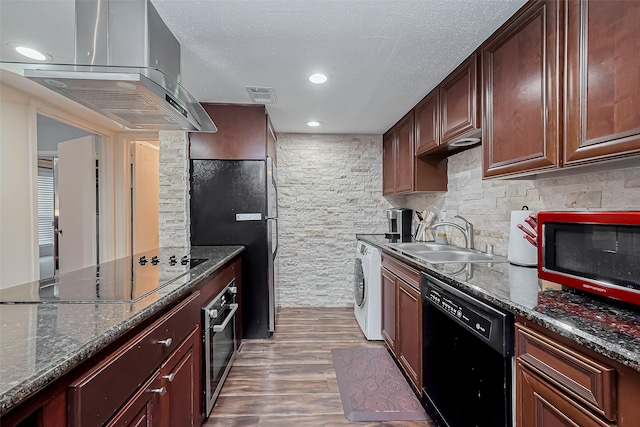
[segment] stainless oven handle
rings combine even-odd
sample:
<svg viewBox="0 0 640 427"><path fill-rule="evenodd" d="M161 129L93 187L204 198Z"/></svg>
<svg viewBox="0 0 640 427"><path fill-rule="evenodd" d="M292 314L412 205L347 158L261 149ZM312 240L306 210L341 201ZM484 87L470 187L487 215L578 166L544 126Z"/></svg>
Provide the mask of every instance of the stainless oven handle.
<svg viewBox="0 0 640 427"><path fill-rule="evenodd" d="M231 311L222 324L213 326L213 331L216 332L222 332L226 327L233 317L238 308L238 304L236 303L232 303L234 304L229 304L229 307L231 307Z"/></svg>

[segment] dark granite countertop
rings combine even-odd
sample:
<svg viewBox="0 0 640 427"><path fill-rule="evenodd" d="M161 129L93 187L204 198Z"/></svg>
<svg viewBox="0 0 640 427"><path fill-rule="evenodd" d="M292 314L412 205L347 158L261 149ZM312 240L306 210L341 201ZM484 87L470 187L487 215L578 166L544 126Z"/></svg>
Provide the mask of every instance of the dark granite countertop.
<svg viewBox="0 0 640 427"><path fill-rule="evenodd" d="M460 263L444 264L434 264L424 263L389 249L384 235L358 234L356 238L373 245L415 267L424 271L457 288L534 322L622 364L640 371L640 309L608 301L596 296L592 296L568 289L543 289L537 275L537 269L530 267L519 267L506 262L489 264L483 263L464 264Z"/></svg>
<svg viewBox="0 0 640 427"><path fill-rule="evenodd" d="M36 303L0 304L0 414L4 414L75 367L113 342L131 329L191 291L198 282L210 275L244 250L244 246L213 246L186 248L160 248L161 253L190 253L192 258L207 258L206 262L200 264L182 276L136 302L115 303Z"/></svg>

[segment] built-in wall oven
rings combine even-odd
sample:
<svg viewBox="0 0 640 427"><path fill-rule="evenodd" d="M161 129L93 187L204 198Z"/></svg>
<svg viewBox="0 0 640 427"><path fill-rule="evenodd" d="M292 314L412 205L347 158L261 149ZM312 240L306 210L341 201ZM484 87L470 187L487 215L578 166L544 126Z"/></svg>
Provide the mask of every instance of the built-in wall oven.
<svg viewBox="0 0 640 427"><path fill-rule="evenodd" d="M235 315L238 308L236 301L237 288L233 279L207 306L202 309L203 339L204 385L205 418L209 415L218 396L235 357L237 349Z"/></svg>
<svg viewBox="0 0 640 427"><path fill-rule="evenodd" d="M514 322L513 315L481 301L429 275L422 273L421 290L423 305L423 400L426 411L438 425L449 427L481 427L512 426L512 369L514 346Z"/></svg>

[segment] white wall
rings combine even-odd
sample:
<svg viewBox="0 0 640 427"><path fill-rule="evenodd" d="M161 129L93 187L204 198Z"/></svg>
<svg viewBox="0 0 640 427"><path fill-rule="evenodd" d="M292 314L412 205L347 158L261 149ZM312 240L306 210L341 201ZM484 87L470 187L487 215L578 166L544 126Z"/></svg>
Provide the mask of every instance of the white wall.
<svg viewBox="0 0 640 427"><path fill-rule="evenodd" d="M341 135L279 134L277 143L280 264L279 301L281 306L345 306L353 304L353 278L356 242L355 233L384 233L386 225L385 209L391 207L381 195L382 177L382 135Z"/></svg>
<svg viewBox="0 0 640 427"><path fill-rule="evenodd" d="M35 126L35 118L30 115L31 107L29 97L11 87L0 83L0 255L0 288L33 280L36 274L34 261L38 254L34 247L34 215L36 211L33 191L36 163L29 142L31 134Z"/></svg>
<svg viewBox="0 0 640 427"><path fill-rule="evenodd" d="M37 159L37 114L44 114L89 132L98 134L104 137L101 144L100 233L100 248L101 258L106 260L125 255L117 249L123 246L120 241L129 237L116 234L117 224L130 220L130 214L121 208L128 203L129 192L119 192L116 197L116 185L122 186L124 175L128 174L128 151L123 148L123 141L115 123L71 101L11 73L0 71L0 165L0 289L37 279L39 274L37 231L37 188L36 181Z"/></svg>

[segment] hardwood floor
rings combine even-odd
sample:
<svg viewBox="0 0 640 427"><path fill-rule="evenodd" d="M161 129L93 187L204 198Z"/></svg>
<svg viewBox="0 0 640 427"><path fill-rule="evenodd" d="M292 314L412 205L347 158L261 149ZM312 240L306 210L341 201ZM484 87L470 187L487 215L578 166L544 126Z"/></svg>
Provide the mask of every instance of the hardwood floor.
<svg viewBox="0 0 640 427"><path fill-rule="evenodd" d="M245 340L213 410L204 427L272 426L285 427L376 426L434 427L430 422L406 422L362 423L350 422L344 416L331 356L331 349L367 345L385 346L382 342L368 342L357 325L352 309L340 308L287 308L278 310L277 329L270 340Z"/></svg>

